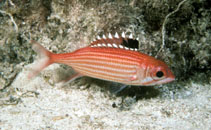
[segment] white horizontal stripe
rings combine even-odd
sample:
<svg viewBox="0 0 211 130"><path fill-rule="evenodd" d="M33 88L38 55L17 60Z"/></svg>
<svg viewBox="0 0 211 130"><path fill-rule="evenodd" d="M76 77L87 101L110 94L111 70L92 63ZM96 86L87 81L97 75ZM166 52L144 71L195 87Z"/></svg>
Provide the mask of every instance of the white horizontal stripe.
<svg viewBox="0 0 211 130"><path fill-rule="evenodd" d="M126 69L122 70L124 69L119 69L115 67L107 67L106 65L102 65L88 64L84 63L86 64L77 63L73 63L74 66L79 66L88 67L86 68L90 67L98 69L105 69L105 71L108 70L109 71L113 71L125 73L135 73L136 71L134 66L132 69Z"/></svg>
<svg viewBox="0 0 211 130"><path fill-rule="evenodd" d="M118 82L130 85L141 85L140 81L138 80L140 79L133 81L128 80L134 75L124 75L126 76L121 75L122 78L113 77L107 73L103 71L95 70L91 70L87 68L76 66L78 67L74 67L74 69L82 74L95 78L106 80L111 81ZM113 73L108 73L111 74Z"/></svg>
<svg viewBox="0 0 211 130"><path fill-rule="evenodd" d="M107 75L108 76L115 76L124 78L127 77L131 77L135 74L124 74L126 75L122 74L113 73L101 70L87 68L86 66L76 66L73 68L79 68L83 69L87 71L90 71L94 73L102 74L103 76Z"/></svg>
<svg viewBox="0 0 211 130"><path fill-rule="evenodd" d="M75 59L67 62L70 62L70 64L76 64L80 62L80 63L83 62L87 62L91 64L104 64L107 65L105 64L111 65L115 67L120 67L118 68L122 67L126 69L138 68L135 66L137 65L126 64L112 61L108 62L110 61L99 60L87 58L85 59Z"/></svg>
<svg viewBox="0 0 211 130"><path fill-rule="evenodd" d="M121 59L121 58L124 59L122 58L126 59L131 60L143 59L141 56L137 57L139 56L130 53L129 55L121 55L121 53L111 53L107 52L109 53L103 52L92 52L84 51L86 52L81 52L77 54L74 55L74 57L82 55L87 55L88 56L92 55L97 56L106 56L110 57L111 56L115 57L115 56Z"/></svg>
<svg viewBox="0 0 211 130"><path fill-rule="evenodd" d="M96 66L92 65L94 66L84 65L76 65L78 66L74 66L73 68L77 67L81 67L86 68L86 70L92 71L98 73L102 73L104 75L108 75L117 76L121 77L125 75L126 76L133 76L134 74L134 72L130 74L131 73L126 74L128 73L125 74L122 69L122 71L123 73L119 73L111 72L110 71L105 69L106 70L98 70L100 69L98 68L103 69L105 68L103 67ZM97 69L88 68L91 67L95 68ZM117 71L117 72L121 72L121 71Z"/></svg>
<svg viewBox="0 0 211 130"><path fill-rule="evenodd" d="M132 61L129 59L124 58L126 59L124 59L120 57L112 57L112 58L108 56L104 55L100 56L96 55L77 55L79 56L69 57L72 59L64 59L63 62L64 60L71 61L69 60L73 61L77 59L84 58L84 59L88 59L93 58L93 60L102 60L110 62L119 62L123 64L139 65L139 63L137 62Z"/></svg>
<svg viewBox="0 0 211 130"><path fill-rule="evenodd" d="M111 80L112 78L112 82L113 81L117 80L123 82L124 80L124 82L129 79L130 75L124 75L112 73L104 72L106 71L95 70L84 67L76 66L78 67L74 67L74 69L75 69L79 72L85 74L87 74L87 76L93 77L97 78ZM113 77L113 76L117 76L118 77Z"/></svg>

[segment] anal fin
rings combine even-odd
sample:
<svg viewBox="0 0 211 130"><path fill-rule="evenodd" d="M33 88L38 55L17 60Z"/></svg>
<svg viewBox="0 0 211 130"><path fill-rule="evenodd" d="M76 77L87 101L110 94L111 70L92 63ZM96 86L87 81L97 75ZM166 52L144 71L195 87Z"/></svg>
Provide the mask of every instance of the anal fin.
<svg viewBox="0 0 211 130"><path fill-rule="evenodd" d="M79 73L76 73L72 75L66 79L59 82L60 83L55 84L60 87L63 86L64 86L76 79L82 77L83 75Z"/></svg>

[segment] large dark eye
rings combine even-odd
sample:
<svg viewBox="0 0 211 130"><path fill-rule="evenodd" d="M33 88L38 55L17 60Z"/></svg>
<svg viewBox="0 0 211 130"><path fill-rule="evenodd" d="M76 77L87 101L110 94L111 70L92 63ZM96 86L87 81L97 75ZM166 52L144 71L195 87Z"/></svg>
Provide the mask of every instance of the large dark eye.
<svg viewBox="0 0 211 130"><path fill-rule="evenodd" d="M163 77L164 73L162 71L158 71L156 74L157 77L159 78Z"/></svg>

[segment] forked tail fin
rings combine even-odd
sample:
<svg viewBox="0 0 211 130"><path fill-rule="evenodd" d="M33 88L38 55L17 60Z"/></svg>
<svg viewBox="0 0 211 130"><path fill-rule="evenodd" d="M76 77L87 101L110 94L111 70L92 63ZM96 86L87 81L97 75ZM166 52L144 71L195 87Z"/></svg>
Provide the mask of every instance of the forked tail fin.
<svg viewBox="0 0 211 130"><path fill-rule="evenodd" d="M53 61L51 57L52 57L53 53L52 53L46 49L41 45L35 41L31 40L32 45L32 49L37 53L39 57L38 61L36 61L36 62L32 68L32 71L28 74L28 78L30 79L34 77L39 73L45 68L51 64L53 63Z"/></svg>

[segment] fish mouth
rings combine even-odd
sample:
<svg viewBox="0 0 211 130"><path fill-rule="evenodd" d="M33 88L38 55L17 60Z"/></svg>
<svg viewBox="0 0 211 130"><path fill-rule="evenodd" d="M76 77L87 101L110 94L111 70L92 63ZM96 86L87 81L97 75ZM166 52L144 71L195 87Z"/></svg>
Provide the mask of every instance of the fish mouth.
<svg viewBox="0 0 211 130"><path fill-rule="evenodd" d="M175 77L170 77L172 78L167 78L165 81L166 83L171 82L175 80Z"/></svg>
<svg viewBox="0 0 211 130"><path fill-rule="evenodd" d="M175 77L173 76L166 78L158 82L158 84L168 83L174 81L175 79Z"/></svg>
<svg viewBox="0 0 211 130"><path fill-rule="evenodd" d="M176 77L172 76L170 77L169 77L159 81L157 81L153 83L154 80L152 79L147 82L145 82L143 83L142 81L142 85L148 86L155 85L159 85L171 82L175 80L175 78Z"/></svg>

